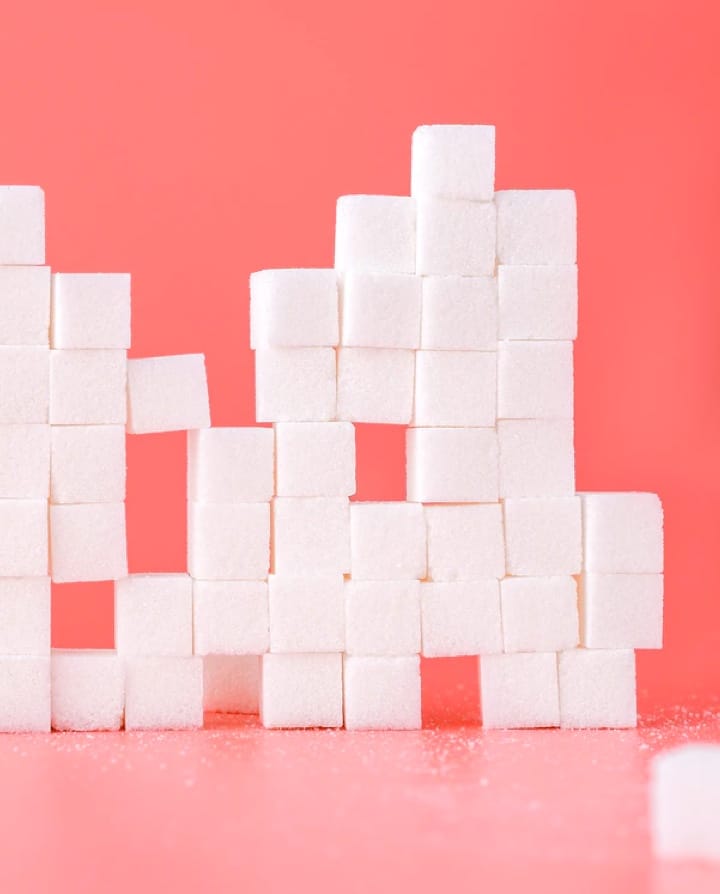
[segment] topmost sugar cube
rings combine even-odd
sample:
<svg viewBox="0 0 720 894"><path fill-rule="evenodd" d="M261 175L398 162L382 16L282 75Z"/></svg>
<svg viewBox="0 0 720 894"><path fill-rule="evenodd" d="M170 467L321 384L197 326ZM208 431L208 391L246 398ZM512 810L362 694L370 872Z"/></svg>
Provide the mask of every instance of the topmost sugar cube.
<svg viewBox="0 0 720 894"><path fill-rule="evenodd" d="M251 338L251 348L274 346L289 347L336 346L339 340L337 276L333 269L282 269L278 270L264 270L253 273L250 278Z"/></svg>
<svg viewBox="0 0 720 894"><path fill-rule="evenodd" d="M415 272L415 245L416 211L414 198L401 196L350 195L340 197L337 202L335 242L335 268L340 271L400 273L410 274Z"/></svg>
<svg viewBox="0 0 720 894"><path fill-rule="evenodd" d="M415 197L435 197L483 201L492 201L494 189L495 155L495 127L487 125L431 125L416 128L412 141L411 194Z"/></svg>
<svg viewBox="0 0 720 894"><path fill-rule="evenodd" d="M43 265L45 261L45 222L44 191L38 186L0 186L0 265Z"/></svg>
<svg viewBox="0 0 720 894"><path fill-rule="evenodd" d="M495 193L497 207L497 262L502 265L525 265L576 264L576 206L575 195L572 190L508 190Z"/></svg>
<svg viewBox="0 0 720 894"><path fill-rule="evenodd" d="M53 277L51 343L53 348L66 349L126 349L130 347L131 279L129 273L55 273Z"/></svg>

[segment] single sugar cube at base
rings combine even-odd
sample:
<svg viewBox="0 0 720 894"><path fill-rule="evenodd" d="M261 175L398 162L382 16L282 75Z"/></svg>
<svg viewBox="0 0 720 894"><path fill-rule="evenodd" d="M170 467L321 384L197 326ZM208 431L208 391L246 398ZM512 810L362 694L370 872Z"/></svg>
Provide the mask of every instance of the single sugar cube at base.
<svg viewBox="0 0 720 894"><path fill-rule="evenodd" d="M47 498L49 490L50 470L50 426L43 424L18 424L16 425L0 425L0 499L20 499Z"/></svg>
<svg viewBox="0 0 720 894"><path fill-rule="evenodd" d="M505 551L502 506L498 503L483 504L429 505L424 507L427 530L428 558L428 577L434 581L460 581L502 578L505 573Z"/></svg>
<svg viewBox="0 0 720 894"><path fill-rule="evenodd" d="M18 578L48 575L48 517L47 500L37 500L0 500L0 530L2 534L0 541L0 578Z"/></svg>
<svg viewBox="0 0 720 894"><path fill-rule="evenodd" d="M203 661L202 657L154 656L130 658L126 662L125 728L129 730L154 729L193 729L203 727Z"/></svg>
<svg viewBox="0 0 720 894"><path fill-rule="evenodd" d="M351 655L407 655L421 652L420 583L416 581L366 581L348 580L345 584L345 652Z"/></svg>
<svg viewBox="0 0 720 894"><path fill-rule="evenodd" d="M51 608L51 589L49 577L0 578L0 655L48 656L50 652Z"/></svg>
<svg viewBox="0 0 720 894"><path fill-rule="evenodd" d="M0 266L0 345L29 345L48 346L49 342L51 275L49 266Z"/></svg>
<svg viewBox="0 0 720 894"><path fill-rule="evenodd" d="M385 656L346 656L344 662L345 727L349 730L405 730L420 729L422 724L420 662L419 655L397 657Z"/></svg>
<svg viewBox="0 0 720 894"><path fill-rule="evenodd" d="M574 340L577 336L578 292L577 265L568 265L542 266L537 265L515 266L502 265L498 267L497 282L499 313L499 338L503 340Z"/></svg>
<svg viewBox="0 0 720 894"><path fill-rule="evenodd" d="M343 575L339 573L331 575L270 575L269 582L270 631L270 651L275 652L305 653L316 652L342 652L345 647L345 612Z"/></svg>
<svg viewBox="0 0 720 894"><path fill-rule="evenodd" d="M417 349L420 345L422 298L421 277L403 274L347 272L342 279L342 342L343 346L407 349Z"/></svg>
<svg viewBox="0 0 720 894"><path fill-rule="evenodd" d="M128 572L127 559L125 503L102 503L98 504L79 504L51 505L50 510L51 556L51 575L54 582L115 580L126 577Z"/></svg>
<svg viewBox="0 0 720 894"><path fill-rule="evenodd" d="M493 198L495 165L495 127L491 125L422 125L414 131L412 139L411 194L416 197L439 197L480 201L488 201Z"/></svg>
<svg viewBox="0 0 720 894"><path fill-rule="evenodd" d="M319 347L301 348L268 348L256 350L255 358L256 386L255 392L256 406L256 418L257 422L328 421L336 419L336 353L333 348Z"/></svg>
<svg viewBox="0 0 720 894"><path fill-rule="evenodd" d="M262 580L267 578L270 564L270 503L190 503L188 505L188 571L193 578L208 580Z"/></svg>
<svg viewBox="0 0 720 894"><path fill-rule="evenodd" d="M10 186L0 186L0 265L43 265L45 261L45 203L43 190L37 186Z"/></svg>
<svg viewBox="0 0 720 894"><path fill-rule="evenodd" d="M352 348L344 347L338 351L338 418L349 421L384 424L409 424L412 418L415 369L415 351L374 348Z"/></svg>
<svg viewBox="0 0 720 894"><path fill-rule="evenodd" d="M259 713L259 697L261 657L257 655L208 655L203 658L204 710L208 712L254 714Z"/></svg>
<svg viewBox="0 0 720 894"><path fill-rule="evenodd" d="M499 586L497 579L469 581L421 583L422 645L422 654L427 657L447 657L501 653L503 646Z"/></svg>
<svg viewBox="0 0 720 894"><path fill-rule="evenodd" d="M586 573L581 576L581 642L584 647L596 649L662 649L663 631L663 589L664 579L662 574L608 574Z"/></svg>
<svg viewBox="0 0 720 894"><path fill-rule="evenodd" d="M201 655L218 654L263 654L269 647L268 585L263 581L218 581L194 580L193 586L194 652Z"/></svg>
<svg viewBox="0 0 720 894"><path fill-rule="evenodd" d="M53 503L96 503L123 502L126 494L126 434L124 425L51 426L51 455L50 498Z"/></svg>
<svg viewBox="0 0 720 894"><path fill-rule="evenodd" d="M496 208L493 202L476 202L435 198L426 198L418 200L417 215L417 273L424 275L454 275L471 276L494 275L496 256Z"/></svg>
<svg viewBox="0 0 720 894"><path fill-rule="evenodd" d="M51 342L54 349L128 349L131 342L131 278L129 273L54 273L52 284L52 315Z"/></svg>
<svg viewBox="0 0 720 894"><path fill-rule="evenodd" d="M497 354L493 352L463 351L431 351L421 350L416 353L416 379L413 423L417 426L491 427L495 425L497 408Z"/></svg>
<svg viewBox="0 0 720 894"><path fill-rule="evenodd" d="M50 354L50 422L54 425L78 425L125 424L127 417L127 376L128 364L125 350L52 350Z"/></svg>
<svg viewBox="0 0 720 894"><path fill-rule="evenodd" d="M115 638L117 653L122 656L155 655L192 655L193 648L192 581L187 574L178 573L162 574L134 574L115 582Z"/></svg>
<svg viewBox="0 0 720 894"><path fill-rule="evenodd" d="M350 573L350 503L346 498L276 498L273 502L273 513L274 573L279 574L303 574Z"/></svg>
<svg viewBox="0 0 720 894"><path fill-rule="evenodd" d="M575 495L575 471L574 426L572 419L514 419L498 421L500 489L501 498L514 498Z"/></svg>
<svg viewBox="0 0 720 894"><path fill-rule="evenodd" d="M405 196L348 195L338 197L336 211L335 250L335 268L340 271L354 271L411 274L415 273L416 215L415 199Z"/></svg>
<svg viewBox="0 0 720 894"><path fill-rule="evenodd" d="M504 578L501 583L502 622L505 652L548 652L575 648L579 643L579 630L577 586L574 578L570 576Z"/></svg>
<svg viewBox="0 0 720 894"><path fill-rule="evenodd" d="M7 655L0 655L0 733L13 732L49 732L51 720L51 677L49 656L37 657Z"/></svg>
<svg viewBox="0 0 720 894"><path fill-rule="evenodd" d="M498 348L498 419L530 419L573 418L573 343L569 341L515 341L511 342L500 342Z"/></svg>
<svg viewBox="0 0 720 894"><path fill-rule="evenodd" d="M663 510L659 496L649 493L582 493L584 533L585 570L593 572L616 573L661 573L664 567Z"/></svg>
<svg viewBox="0 0 720 894"><path fill-rule="evenodd" d="M120 730L123 724L125 693L125 673L123 661L112 650L53 650L51 658L52 708L52 728L56 730L90 731L97 730Z"/></svg>
<svg viewBox="0 0 720 894"><path fill-rule="evenodd" d="M498 264L503 265L571 265L576 263L576 250L577 238L575 193L571 190L553 190L531 189L527 190L506 190L495 193L495 202L497 206L497 242Z"/></svg>
<svg viewBox="0 0 720 894"><path fill-rule="evenodd" d="M0 380L3 384L0 394L0 425L27 423L47 423L49 411L50 375L50 348L39 346L0 346Z"/></svg>
<svg viewBox="0 0 720 894"><path fill-rule="evenodd" d="M580 572L582 564L582 530L580 501L578 497L561 497L557 498L509 499L504 501L507 560L508 575L539 577L558 575L574 575Z"/></svg>
<svg viewBox="0 0 720 894"><path fill-rule="evenodd" d="M275 425L276 448L276 492L278 496L299 497L348 497L356 492L356 455L354 426L347 422L307 422L303 423L279 423Z"/></svg>
<svg viewBox="0 0 720 894"><path fill-rule="evenodd" d="M498 453L497 434L494 428L413 428L407 430L407 497L410 501L428 503L471 503L494 502L498 501Z"/></svg>
<svg viewBox="0 0 720 894"><path fill-rule="evenodd" d="M486 728L499 728L503 729L557 727L560 723L558 687L557 658L554 652L546 653L536 652L495 655L484 655L480 657L480 678L482 717L482 725Z"/></svg>
<svg viewBox="0 0 720 894"><path fill-rule="evenodd" d="M423 579L426 574L427 563L426 530L422 506L416 503L400 502L354 502L350 508L351 542L352 559L351 568L352 577L356 580L390 580Z"/></svg>
<svg viewBox="0 0 720 894"><path fill-rule="evenodd" d="M269 347L337 346L339 337L338 289L336 272L331 269L270 269L252 273L250 279L250 326L251 348Z"/></svg>
<svg viewBox="0 0 720 894"><path fill-rule="evenodd" d="M633 650L605 650L577 649L561 652L558 657L561 726L568 728L627 728L637 726L635 656Z"/></svg>
<svg viewBox="0 0 720 894"><path fill-rule="evenodd" d="M269 501L274 493L274 436L272 428L248 427L214 427L189 431L187 437L188 460L187 471L188 500L192 502L215 503L244 503Z"/></svg>
<svg viewBox="0 0 720 894"><path fill-rule="evenodd" d="M268 653L262 658L260 712L262 725L268 728L340 728L343 724L343 667L341 654L286 654Z"/></svg>
<svg viewBox="0 0 720 894"><path fill-rule="evenodd" d="M432 350L463 350L496 351L498 334L498 305L496 280L491 276L469 277L451 276L422 276L422 313L421 348Z"/></svg>
<svg viewBox="0 0 720 894"><path fill-rule="evenodd" d="M210 428L210 410L204 354L180 355L132 359L127 362L127 420L128 432L136 434Z"/></svg>

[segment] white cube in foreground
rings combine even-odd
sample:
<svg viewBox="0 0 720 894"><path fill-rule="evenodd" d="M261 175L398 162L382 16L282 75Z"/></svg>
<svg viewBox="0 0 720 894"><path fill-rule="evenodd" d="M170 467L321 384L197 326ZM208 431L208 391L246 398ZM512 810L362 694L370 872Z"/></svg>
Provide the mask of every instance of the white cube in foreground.
<svg viewBox="0 0 720 894"><path fill-rule="evenodd" d="M120 730L123 724L125 689L125 674L123 662L112 650L53 650L51 660L52 702L52 728L56 730L88 731L97 730Z"/></svg>
<svg viewBox="0 0 720 894"><path fill-rule="evenodd" d="M199 657L164 656L160 657L138 657L126 660L126 673L125 726L127 730L152 729L187 729L200 728L203 723L203 660Z"/></svg>
<svg viewBox="0 0 720 894"><path fill-rule="evenodd" d="M285 654L267 653L262 660L261 698L260 711L262 724L268 728L290 728L341 727L343 723L343 674L341 654Z"/></svg>
<svg viewBox="0 0 720 894"><path fill-rule="evenodd" d="M210 408L204 354L189 354L128 360L127 368L128 396L127 426L130 433L147 433L210 428Z"/></svg>
<svg viewBox="0 0 720 894"><path fill-rule="evenodd" d="M420 729L422 724L421 711L421 684L419 655L397 657L346 656L344 662L345 727L349 730L397 730Z"/></svg>

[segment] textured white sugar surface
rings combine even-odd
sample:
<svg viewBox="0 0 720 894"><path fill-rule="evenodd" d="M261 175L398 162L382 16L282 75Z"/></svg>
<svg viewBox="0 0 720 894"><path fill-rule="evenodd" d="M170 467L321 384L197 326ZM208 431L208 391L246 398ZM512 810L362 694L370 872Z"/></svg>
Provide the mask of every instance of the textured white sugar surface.
<svg viewBox="0 0 720 894"><path fill-rule="evenodd" d="M43 265L45 261L45 203L43 190L36 186L0 186L0 265Z"/></svg>
<svg viewBox="0 0 720 894"><path fill-rule="evenodd" d="M278 423L275 427L276 449L276 492L278 496L291 496L345 497L356 493L356 455L354 426L347 422L308 422L304 423Z"/></svg>
<svg viewBox="0 0 720 894"><path fill-rule="evenodd" d="M558 660L560 698L561 726L568 728L622 728L635 727L637 723L635 657L633 650L602 650L578 649L559 653Z"/></svg>
<svg viewBox="0 0 720 894"><path fill-rule="evenodd" d="M488 201L493 199L495 163L495 127L491 125L422 125L414 131L412 139L411 194L417 197L440 197L481 201Z"/></svg>
<svg viewBox="0 0 720 894"><path fill-rule="evenodd" d="M558 727L560 722L557 663L556 654L536 652L495 655L485 655L480 657L480 683L483 726L487 728L529 728Z"/></svg>
<svg viewBox="0 0 720 894"><path fill-rule="evenodd" d="M191 655L193 651L192 581L187 574L178 573L160 574L134 574L115 582L115 641L118 654L122 656L163 655Z"/></svg>
<svg viewBox="0 0 720 894"><path fill-rule="evenodd" d="M421 579L425 577L427 566L427 550L426 531L423 509L420 504L404 502L354 502L350 509L351 533L351 573L354 580L392 580Z"/></svg>
<svg viewBox="0 0 720 894"><path fill-rule="evenodd" d="M337 199L335 239L335 268L341 271L354 271L415 274L416 206L414 199L406 196L348 195Z"/></svg>
<svg viewBox="0 0 720 894"><path fill-rule="evenodd" d="M406 435L407 455L407 497L410 501L428 503L457 503L496 502L499 495L497 434L494 428L409 428Z"/></svg>
<svg viewBox="0 0 720 894"><path fill-rule="evenodd" d="M720 744L694 743L674 748L660 753L652 759L650 767L650 825L653 851L660 859L720 861Z"/></svg>
<svg viewBox="0 0 720 894"><path fill-rule="evenodd" d="M128 431L132 433L147 433L197 429L210 427L210 411L204 354L186 354L128 360L127 367L128 412L127 417Z"/></svg>
<svg viewBox="0 0 720 894"><path fill-rule="evenodd" d="M131 343L131 278L129 273L54 273L52 281L52 310L51 343L54 349L128 349Z"/></svg>
<svg viewBox="0 0 720 894"><path fill-rule="evenodd" d="M256 383L255 387L256 417L257 422L316 421L328 421L336 418L336 351L332 348L320 347L316 348L269 348L257 350L255 356Z"/></svg>
<svg viewBox="0 0 720 894"><path fill-rule="evenodd" d="M50 350L45 346L0 346L0 380L3 384L0 394L0 425L26 423L47 423L49 410L50 376Z"/></svg>
<svg viewBox="0 0 720 894"><path fill-rule="evenodd" d="M270 501L274 491L274 437L272 429L257 427L214 427L187 432L187 474L188 500L195 502L214 503L233 503Z"/></svg>
<svg viewBox="0 0 720 894"><path fill-rule="evenodd" d="M342 344L346 346L409 349L417 349L420 345L422 298L421 278L413 275L401 274L349 272L343 276L341 289L342 311Z"/></svg>
<svg viewBox="0 0 720 894"><path fill-rule="evenodd" d="M194 580L193 587L194 652L201 655L216 654L259 655L268 650L269 642L268 586L264 581L218 581Z"/></svg>
<svg viewBox="0 0 720 894"><path fill-rule="evenodd" d="M491 276L468 277L447 275L449 276L422 276L422 315L421 348L435 350L496 350L498 334L498 304L496 280Z"/></svg>
<svg viewBox="0 0 720 894"><path fill-rule="evenodd" d="M343 574L336 574L299 576L295 575L271 575L269 579L270 633L270 651L275 652L342 652L345 647L345 615Z"/></svg>
<svg viewBox="0 0 720 894"><path fill-rule="evenodd" d="M110 650L53 650L51 658L51 714L52 728L56 730L90 731L97 730L120 730L123 724L125 692L125 671L123 662L116 653Z"/></svg>
<svg viewBox="0 0 720 894"><path fill-rule="evenodd" d="M275 498L273 502L273 514L274 572L278 574L322 574L339 572L345 574L350 572L350 506L347 498Z"/></svg>
<svg viewBox="0 0 720 894"><path fill-rule="evenodd" d="M664 580L662 574L608 574L586 573L581 578L581 624L582 644L588 648L609 649L662 649L663 633L663 588Z"/></svg>
<svg viewBox="0 0 720 894"><path fill-rule="evenodd" d="M372 348L341 348L338 353L338 418L354 422L397 424L408 424L411 420L413 408L415 358L414 351Z"/></svg>
<svg viewBox="0 0 720 894"><path fill-rule="evenodd" d="M418 581L364 581L350 580L345 583L345 652L350 655L407 655L421 652L420 585Z"/></svg>
<svg viewBox="0 0 720 894"><path fill-rule="evenodd" d="M500 420L498 424L500 495L505 498L540 497L547 496L569 496L575 493L574 423L572 419L518 419L514 420Z"/></svg>
<svg viewBox="0 0 720 894"><path fill-rule="evenodd" d="M127 557L125 504L119 503L52 505L50 509L51 555L51 577L56 582L115 580L126 577L128 572Z"/></svg>
<svg viewBox="0 0 720 894"><path fill-rule="evenodd" d="M421 693L420 660L417 655L401 657L347 656L344 660L344 681L345 725L348 730L376 729L383 730L421 729Z"/></svg>
<svg viewBox="0 0 720 894"><path fill-rule="evenodd" d="M576 263L577 228L575 193L571 190L558 190L533 189L499 191L494 195L497 208L497 242L498 264L503 265L571 265Z"/></svg>
<svg viewBox="0 0 720 894"><path fill-rule="evenodd" d="M331 269L271 269L252 273L250 279L250 330L251 348L274 346L285 347L314 346L334 346L338 344L339 334L338 289L336 272Z"/></svg>
<svg viewBox="0 0 720 894"><path fill-rule="evenodd" d="M198 657L162 656L158 657L137 657L128 659L125 664L126 676L125 729L190 729L203 727L203 659Z"/></svg>
<svg viewBox="0 0 720 894"><path fill-rule="evenodd" d="M39 345L48 346L49 342L51 274L48 266L0 266L0 345Z"/></svg>
<svg viewBox="0 0 720 894"><path fill-rule="evenodd" d="M499 589L498 580L474 580L468 581L421 583L422 654L427 657L446 657L500 653L503 647Z"/></svg>
<svg viewBox="0 0 720 894"><path fill-rule="evenodd" d="M503 419L573 418L573 343L569 341L514 341L498 343L498 417Z"/></svg>
<svg viewBox="0 0 720 894"><path fill-rule="evenodd" d="M451 275L474 276L493 275L495 266L496 254L496 208L494 203L428 198L418 200L417 217L417 273L424 275Z"/></svg>
<svg viewBox="0 0 720 894"><path fill-rule="evenodd" d="M49 732L51 717L51 694L50 659L49 655L42 657L16 656L0 655L0 733L11 732Z"/></svg>
<svg viewBox="0 0 720 894"><path fill-rule="evenodd" d="M51 590L49 577L27 577L25 578L0 578L0 655L46 656L50 654Z"/></svg>
<svg viewBox="0 0 720 894"><path fill-rule="evenodd" d="M14 425L0 425L0 499L20 499L47 498L49 491L50 457L50 426L43 424L16 424Z"/></svg>
<svg viewBox="0 0 720 894"><path fill-rule="evenodd" d="M576 497L550 497L527 499L509 499L504 502L507 561L507 570L510 575L541 577L555 575L574 575L580 573L582 562L582 532L580 499Z"/></svg>
<svg viewBox="0 0 720 894"><path fill-rule="evenodd" d="M188 571L193 578L208 580L262 580L267 578L270 564L270 504L266 502L260 503L201 503L189 502L188 507Z"/></svg>
<svg viewBox="0 0 720 894"><path fill-rule="evenodd" d="M261 657L254 655L208 655L203 658L204 709L209 712L257 714L259 710L259 698Z"/></svg>
<svg viewBox="0 0 720 894"><path fill-rule="evenodd" d="M51 426L51 455L50 498L53 503L94 503L123 502L126 494L126 434L124 425L99 425L79 426Z"/></svg>
<svg viewBox="0 0 720 894"><path fill-rule="evenodd" d="M341 654L286 654L268 653L262 659L260 712L262 724L268 728L288 728L341 727L343 723L343 671Z"/></svg>
<svg viewBox="0 0 720 894"><path fill-rule="evenodd" d="M48 519L47 500L0 500L0 530L3 534L0 538L0 578L47 576L48 572Z"/></svg>
<svg viewBox="0 0 720 894"><path fill-rule="evenodd" d="M126 424L127 416L127 371L129 366L125 350L51 350L50 355L50 423L56 425Z"/></svg>
<svg viewBox="0 0 720 894"><path fill-rule="evenodd" d="M418 426L491 427L495 425L497 412L497 354L493 352L461 351L436 351L420 350L416 355L415 401L413 423Z"/></svg>
<svg viewBox="0 0 720 894"><path fill-rule="evenodd" d="M505 575L505 551L502 506L498 503L483 504L429 505L424 508L427 530L428 564L428 577L435 581L445 581L497 579Z"/></svg>
<svg viewBox="0 0 720 894"><path fill-rule="evenodd" d="M585 566L586 571L614 573L658 573L663 571L664 540L663 535L663 509L659 496L649 493L588 493L582 495L584 532Z"/></svg>
<svg viewBox="0 0 720 894"><path fill-rule="evenodd" d="M497 273L497 284L499 311L499 338L514 340L574 340L577 336L578 292L578 277L576 264L550 266L531 265L519 266L499 265Z"/></svg>
<svg viewBox="0 0 720 894"><path fill-rule="evenodd" d="M576 580L570 576L506 578L501 582L502 621L505 652L547 652L576 648L579 639L578 598Z"/></svg>

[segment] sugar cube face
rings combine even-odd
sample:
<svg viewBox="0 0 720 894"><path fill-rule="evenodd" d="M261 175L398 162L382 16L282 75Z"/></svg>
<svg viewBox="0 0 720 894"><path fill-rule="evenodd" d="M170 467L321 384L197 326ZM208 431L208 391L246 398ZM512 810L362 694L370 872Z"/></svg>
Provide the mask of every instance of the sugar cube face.
<svg viewBox="0 0 720 894"><path fill-rule="evenodd" d="M270 564L270 503L190 503L188 505L188 570L193 578L208 580L262 580L267 578Z"/></svg>
<svg viewBox="0 0 720 894"><path fill-rule="evenodd" d="M50 652L51 608L51 590L49 577L28 577L24 578L0 578L0 655L48 656Z"/></svg>
<svg viewBox="0 0 720 894"><path fill-rule="evenodd" d="M352 562L351 567L352 577L357 580L392 580L421 579L425 577L427 561L426 532L422 506L416 503L400 502L354 502L350 509Z"/></svg>
<svg viewBox="0 0 720 894"><path fill-rule="evenodd" d="M499 339L522 340L574 340L577 336L578 292L578 277L576 264L549 266L530 265L518 266L499 265L497 275L497 283L499 314Z"/></svg>
<svg viewBox="0 0 720 894"><path fill-rule="evenodd" d="M276 448L276 491L278 496L301 497L345 497L354 494L356 487L356 458L354 425L347 422L308 422L304 423L279 423L275 426Z"/></svg>
<svg viewBox="0 0 720 894"><path fill-rule="evenodd" d="M250 309L251 319L250 330L251 348L269 347L337 346L339 338L337 273L331 269L273 269L252 273L250 279Z"/></svg>
<svg viewBox="0 0 720 894"><path fill-rule="evenodd" d="M217 427L189 431L187 439L188 453L188 499L193 502L218 503L264 502L270 500L274 491L274 437L272 429L256 427Z"/></svg>
<svg viewBox="0 0 720 894"><path fill-rule="evenodd" d="M560 653L558 657L561 726L568 728L616 728L635 727L637 723L636 697L635 657L633 650L599 650L577 649Z"/></svg>
<svg viewBox="0 0 720 894"><path fill-rule="evenodd" d="M408 655L420 652L421 644L420 587L419 581L364 581L350 580L345 583L345 652L350 655Z"/></svg>
<svg viewBox="0 0 720 894"><path fill-rule="evenodd" d="M296 653L311 652L343 652L345 645L344 578L340 573L331 575L302 577L294 575L271 575L269 579L270 629L270 649L274 652Z"/></svg>
<svg viewBox="0 0 720 894"><path fill-rule="evenodd" d="M662 752L652 759L650 774L650 815L653 850L657 857L668 859L720 861L720 824L717 819L720 796L720 745L707 743L693 743Z"/></svg>
<svg viewBox="0 0 720 894"><path fill-rule="evenodd" d="M51 272L49 267L39 266L0 266L0 345L38 345L49 346Z"/></svg>
<svg viewBox="0 0 720 894"><path fill-rule="evenodd" d="M18 424L16 425L0 425L0 499L20 499L47 498L49 490L50 452L50 426L43 424Z"/></svg>
<svg viewBox="0 0 720 894"><path fill-rule="evenodd" d="M255 356L256 384L256 418L258 422L312 421L328 421L336 418L336 351L331 348L320 347L316 348L277 348L257 350Z"/></svg>
<svg viewBox="0 0 720 894"><path fill-rule="evenodd" d="M434 581L460 581L502 578L505 573L505 552L502 508L499 503L470 505L431 505L424 508L427 530L428 577Z"/></svg>
<svg viewBox="0 0 720 894"><path fill-rule="evenodd" d="M568 190L506 190L495 193L495 202L497 206L497 243L498 261L500 265L571 265L576 263L576 204L574 191Z"/></svg>
<svg viewBox="0 0 720 894"><path fill-rule="evenodd" d="M540 577L554 575L574 575L579 573L582 565L582 533L580 500L576 497L559 498L509 499L505 501L505 520L507 563L507 570L509 575Z"/></svg>
<svg viewBox="0 0 720 894"><path fill-rule="evenodd" d="M428 503L457 503L496 502L498 498L498 448L496 431L491 428L414 428L407 431L407 497L410 501Z"/></svg>
<svg viewBox="0 0 720 894"><path fill-rule="evenodd" d="M650 493L594 493L582 495L584 530L585 570L593 572L618 573L659 573L663 571L663 508L658 496Z"/></svg>
<svg viewBox="0 0 720 894"><path fill-rule="evenodd" d="M355 271L411 274L415 272L416 214L415 199L403 196L350 195L340 197L337 202L335 240L335 268L341 271Z"/></svg>
<svg viewBox="0 0 720 894"><path fill-rule="evenodd" d="M126 389L128 364L125 350L52 350L50 354L50 422L54 425L78 425L125 424L127 416L127 398Z"/></svg>
<svg viewBox="0 0 720 894"><path fill-rule="evenodd" d="M439 197L480 201L491 201L494 191L495 153L495 127L488 125L423 125L414 130L412 141L411 194L416 197Z"/></svg>
<svg viewBox="0 0 720 894"><path fill-rule="evenodd" d="M547 652L576 648L579 640L578 601L576 581L571 576L550 576L546 577L509 577L501 581L502 622L505 652Z"/></svg>
<svg viewBox="0 0 720 894"><path fill-rule="evenodd" d="M482 713L482 725L487 728L531 728L556 727L560 725L557 661L555 653L534 652L497 655L483 655L480 659L480 678Z"/></svg>
<svg viewBox="0 0 720 894"><path fill-rule="evenodd" d="M415 358L414 351L371 348L341 348L338 353L338 417L347 421L387 424L408 424L411 420L413 409Z"/></svg>
<svg viewBox="0 0 720 894"><path fill-rule="evenodd" d="M11 732L49 732L51 717L51 677L49 656L37 657L10 655L0 655L0 733Z"/></svg>
<svg viewBox="0 0 720 894"><path fill-rule="evenodd" d="M255 714L259 713L259 697L261 657L254 655L208 655L203 658L203 669L204 709L209 712Z"/></svg>
<svg viewBox="0 0 720 894"><path fill-rule="evenodd" d="M288 728L341 727L343 723L343 671L341 654L289 654L267 653L262 660L260 714L263 725L267 728Z"/></svg>
<svg viewBox="0 0 720 894"><path fill-rule="evenodd" d="M344 661L345 726L348 730L387 729L420 729L422 724L421 713L421 693L420 660L417 655L399 657L389 656L347 656Z"/></svg>
<svg viewBox="0 0 720 894"><path fill-rule="evenodd" d="M461 351L433 351L421 350L416 353L416 381L415 388L414 425L422 426L493 427L496 421L497 389L497 354L493 352Z"/></svg>
<svg viewBox="0 0 720 894"><path fill-rule="evenodd" d="M43 190L36 186L0 186L0 265L43 265L45 261L45 207Z"/></svg>
<svg viewBox="0 0 720 894"><path fill-rule="evenodd" d="M66 349L128 349L131 342L131 279L129 273L54 273L52 284L52 317L51 340L53 348Z"/></svg>
<svg viewBox="0 0 720 894"><path fill-rule="evenodd" d="M51 455L50 498L53 503L94 503L123 502L126 492L126 434L124 425L51 426Z"/></svg>
<svg viewBox="0 0 720 894"><path fill-rule="evenodd" d="M493 202L476 202L435 198L425 198L418 201L417 216L417 273L424 275L444 275L453 274L467 276L494 275L496 248L496 208Z"/></svg>
<svg viewBox="0 0 720 894"><path fill-rule="evenodd" d="M267 651L269 642L268 587L264 581L216 581L194 580L193 588L194 652L201 655L258 655Z"/></svg>
<svg viewBox="0 0 720 894"><path fill-rule="evenodd" d="M586 573L581 577L581 642L584 647L596 649L662 649L663 629L663 574L608 574Z"/></svg>
<svg viewBox="0 0 720 894"><path fill-rule="evenodd" d="M208 389L204 354L188 354L170 356L132 359L127 362L127 424L129 433L165 432L206 428L210 427L210 415Z"/></svg>
<svg viewBox="0 0 720 894"><path fill-rule="evenodd" d="M127 557L125 507L124 503L54 505L50 506L51 554L51 575L54 582L116 580L127 576Z"/></svg>
<svg viewBox="0 0 720 894"><path fill-rule="evenodd" d="M273 503L274 570L275 574L326 574L350 572L350 502L344 498L276 498Z"/></svg>
<svg viewBox="0 0 720 894"><path fill-rule="evenodd" d="M575 491L574 425L572 419L515 419L498 421L500 497L513 498L574 495Z"/></svg>
<svg viewBox="0 0 720 894"><path fill-rule="evenodd" d="M346 346L409 349L417 349L420 345L422 294L421 277L403 274L349 272L344 275L342 282L342 344Z"/></svg>
<svg viewBox="0 0 720 894"><path fill-rule="evenodd" d="M48 519L47 500L0 500L0 529L3 533L0 539L0 577L17 578L43 576L48 575Z"/></svg>
<svg viewBox="0 0 720 894"><path fill-rule="evenodd" d="M193 651L193 622L192 581L187 574L134 574L115 582L115 636L116 648L119 655L132 657L146 655L191 655Z"/></svg>
<svg viewBox="0 0 720 894"><path fill-rule="evenodd" d="M0 381L4 384L0 394L0 425L26 423L48 423L50 351L47 347L33 346L0 346Z"/></svg>
<svg viewBox="0 0 720 894"><path fill-rule="evenodd" d="M500 342L498 350L498 417L504 419L573 418L573 342L532 341Z"/></svg>
<svg viewBox="0 0 720 894"><path fill-rule="evenodd" d="M469 277L465 276L422 276L422 313L421 348L433 350L496 350L498 333L498 305L496 281L492 276Z"/></svg>
<svg viewBox="0 0 720 894"><path fill-rule="evenodd" d="M449 582L428 582L420 584L422 623L422 654L427 657L446 657L500 653L503 647L499 587L498 580L476 580Z"/></svg>
<svg viewBox="0 0 720 894"><path fill-rule="evenodd" d="M53 650L51 661L51 714L52 728L56 730L90 731L95 730L120 730L123 724L125 693L125 674L123 662L112 650Z"/></svg>
<svg viewBox="0 0 720 894"><path fill-rule="evenodd" d="M126 661L125 726L127 730L152 729L185 729L200 728L203 723L203 659L198 657L168 656L132 658Z"/></svg>

